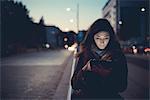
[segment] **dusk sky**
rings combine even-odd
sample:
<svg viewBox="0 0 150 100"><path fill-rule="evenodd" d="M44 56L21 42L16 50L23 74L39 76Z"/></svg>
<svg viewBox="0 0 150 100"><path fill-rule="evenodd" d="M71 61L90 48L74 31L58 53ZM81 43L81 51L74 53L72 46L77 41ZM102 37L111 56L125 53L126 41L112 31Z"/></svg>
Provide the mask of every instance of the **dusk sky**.
<svg viewBox="0 0 150 100"><path fill-rule="evenodd" d="M43 15L45 22L45 24L48 25L54 25L58 27L63 31L65 31L72 30L77 31L76 17L77 7L77 3L79 3L79 29L81 30L85 29L85 30L97 19L102 17L102 12L101 12L103 7L106 3L109 0L14 0L17 1L22 1L23 4L26 5L27 9L29 10L29 14L34 20L34 22L39 22L40 19ZM69 11L66 10L66 8L71 8L71 10Z"/></svg>

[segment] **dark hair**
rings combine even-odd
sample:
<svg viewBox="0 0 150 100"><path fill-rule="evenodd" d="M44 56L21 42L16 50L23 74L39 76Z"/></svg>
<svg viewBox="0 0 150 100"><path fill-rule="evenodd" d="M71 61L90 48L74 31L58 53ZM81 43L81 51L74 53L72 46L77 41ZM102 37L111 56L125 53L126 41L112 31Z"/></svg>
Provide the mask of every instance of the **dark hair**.
<svg viewBox="0 0 150 100"><path fill-rule="evenodd" d="M95 21L90 27L87 32L87 34L83 42L83 43L86 48L86 49L90 49L93 44L95 45L94 39L94 35L99 32L103 31L108 32L108 33L110 36L110 40L106 48L107 49L111 49L109 48L113 49L120 48L120 46L115 35L115 33L111 25L107 19L99 19Z"/></svg>

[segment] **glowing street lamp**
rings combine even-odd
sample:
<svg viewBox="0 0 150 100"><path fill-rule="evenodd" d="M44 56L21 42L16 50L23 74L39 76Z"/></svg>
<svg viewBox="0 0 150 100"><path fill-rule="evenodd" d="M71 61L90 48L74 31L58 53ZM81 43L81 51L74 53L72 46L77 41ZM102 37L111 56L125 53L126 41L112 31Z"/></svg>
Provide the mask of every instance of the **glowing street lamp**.
<svg viewBox="0 0 150 100"><path fill-rule="evenodd" d="M45 45L46 48L50 48L50 46L48 43L46 44Z"/></svg>
<svg viewBox="0 0 150 100"><path fill-rule="evenodd" d="M146 25L146 21L144 15L145 17L146 8L145 7L141 7L140 10L141 11L140 18L141 22L140 27L141 36L144 37L145 37L145 34L143 34L147 31L145 29Z"/></svg>
<svg viewBox="0 0 150 100"><path fill-rule="evenodd" d="M145 10L144 6L142 9L141 7L141 11L144 12Z"/></svg>
<svg viewBox="0 0 150 100"><path fill-rule="evenodd" d="M66 11L71 11L71 8L66 8Z"/></svg>
<svg viewBox="0 0 150 100"><path fill-rule="evenodd" d="M119 24L122 25L122 21L119 21Z"/></svg>
<svg viewBox="0 0 150 100"><path fill-rule="evenodd" d="M79 32L79 3L77 3L76 18L76 21L77 33ZM66 8L66 11L71 11L71 8ZM70 19L70 22L73 23L75 21L72 19Z"/></svg>
<svg viewBox="0 0 150 100"><path fill-rule="evenodd" d="M75 21L72 19L70 19L70 22L73 23Z"/></svg>

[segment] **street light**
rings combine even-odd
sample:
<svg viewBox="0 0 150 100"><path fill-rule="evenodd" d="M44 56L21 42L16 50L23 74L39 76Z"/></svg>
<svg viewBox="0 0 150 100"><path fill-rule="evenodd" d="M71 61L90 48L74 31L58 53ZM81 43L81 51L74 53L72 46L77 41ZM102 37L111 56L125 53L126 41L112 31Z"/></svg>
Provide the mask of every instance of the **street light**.
<svg viewBox="0 0 150 100"><path fill-rule="evenodd" d="M144 24L146 24L145 15L146 8L145 7L141 7L143 8L140 8L141 13L140 14L140 27L141 37L144 38L145 38L145 34L146 30L145 32L146 28L145 30L146 25Z"/></svg>
<svg viewBox="0 0 150 100"><path fill-rule="evenodd" d="M77 33L79 32L79 3L77 3L76 18L76 21ZM71 11L71 8L66 8L66 11ZM72 19L70 19L70 22L73 23L75 21Z"/></svg>
<svg viewBox="0 0 150 100"><path fill-rule="evenodd" d="M77 19L76 17L77 21L77 34L79 31L79 3L77 3L77 17L76 15Z"/></svg>
<svg viewBox="0 0 150 100"><path fill-rule="evenodd" d="M46 48L50 48L50 46L48 43L46 44L45 45Z"/></svg>
<svg viewBox="0 0 150 100"><path fill-rule="evenodd" d="M119 24L122 25L122 21L119 21Z"/></svg>
<svg viewBox="0 0 150 100"><path fill-rule="evenodd" d="M141 7L141 11L144 12L145 10L144 6L142 9Z"/></svg>
<svg viewBox="0 0 150 100"><path fill-rule="evenodd" d="M71 8L66 8L66 11L71 11Z"/></svg>
<svg viewBox="0 0 150 100"><path fill-rule="evenodd" d="M72 19L70 19L70 22L73 23L75 21Z"/></svg>

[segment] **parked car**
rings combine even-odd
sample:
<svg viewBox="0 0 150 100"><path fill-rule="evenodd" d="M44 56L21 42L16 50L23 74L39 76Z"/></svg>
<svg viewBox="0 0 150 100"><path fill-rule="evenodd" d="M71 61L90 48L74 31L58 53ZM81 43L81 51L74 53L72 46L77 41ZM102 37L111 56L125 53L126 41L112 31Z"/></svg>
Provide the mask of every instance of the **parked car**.
<svg viewBox="0 0 150 100"><path fill-rule="evenodd" d="M150 54L150 47L146 47L148 48L144 48L144 53L146 54Z"/></svg>

